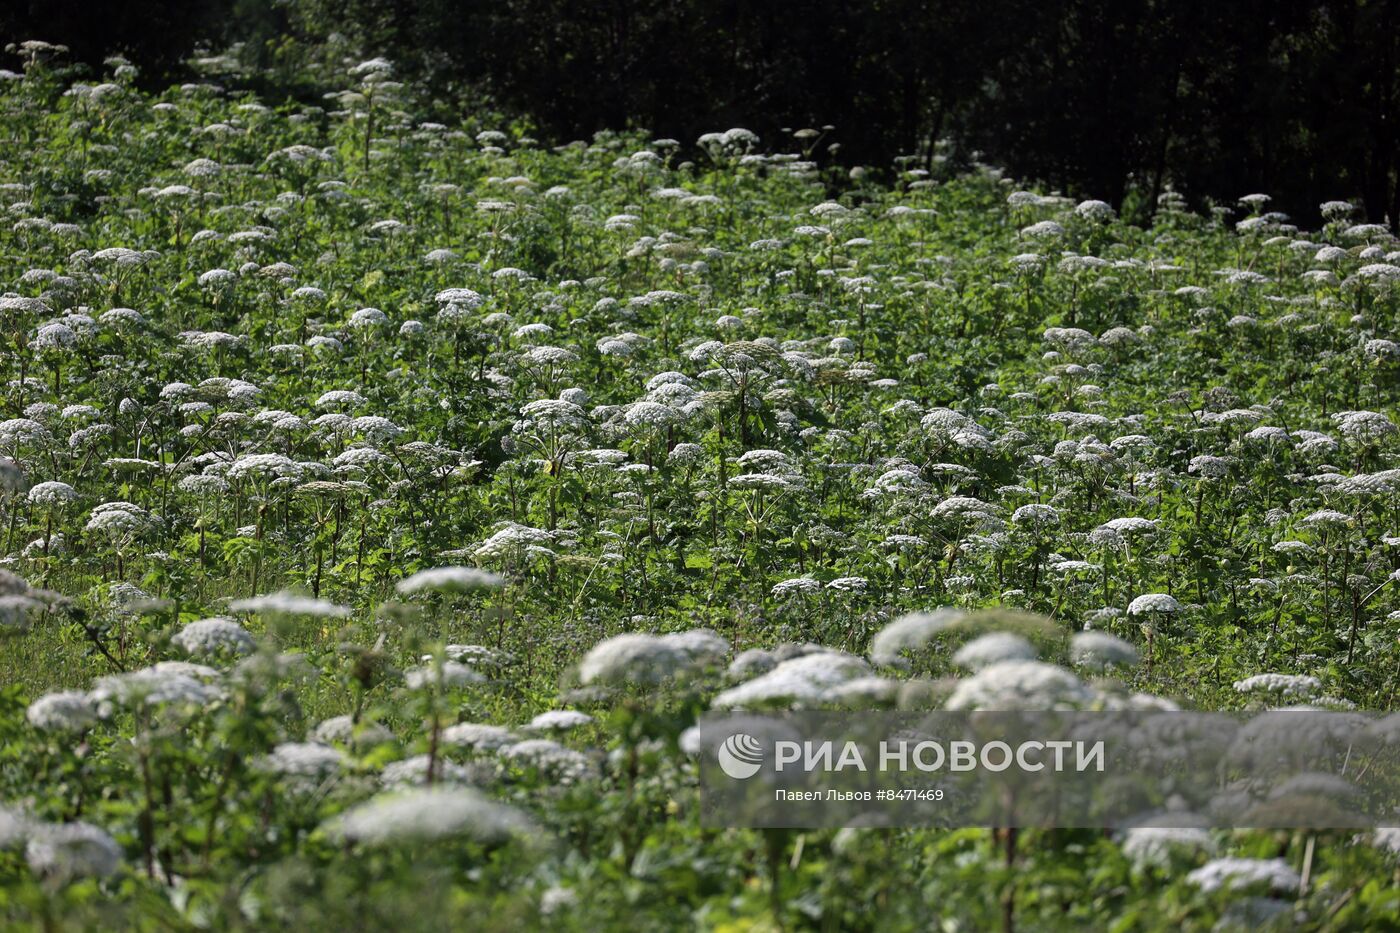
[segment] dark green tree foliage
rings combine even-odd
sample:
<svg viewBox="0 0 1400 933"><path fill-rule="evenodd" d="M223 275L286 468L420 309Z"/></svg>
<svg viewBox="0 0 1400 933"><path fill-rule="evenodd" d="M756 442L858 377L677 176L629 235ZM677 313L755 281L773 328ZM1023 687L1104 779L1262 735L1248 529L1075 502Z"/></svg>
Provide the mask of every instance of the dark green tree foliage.
<svg viewBox="0 0 1400 933"><path fill-rule="evenodd" d="M1134 214L1170 184L1195 200L1226 200L1260 189L1274 195L1274 206L1311 223L1322 199L1356 198L1374 222L1400 220L1400 19L1397 0L940 0L797 1L780 4L723 0L228 0L194 4L141 0L105 4L31 1L0 10L0 37L68 42L83 61L121 50L145 68L168 71L197 43L246 39L256 62L283 32L310 43L340 32L430 83L445 99L478 100L482 90L559 142L630 124L689 143L703 132L741 124L776 142L783 128L835 125L815 154L844 162L884 165L901 153L929 158L931 139L949 138L956 158L979 156L1073 193L1104 198Z"/></svg>
<svg viewBox="0 0 1400 933"><path fill-rule="evenodd" d="M68 0L6 0L0 3L0 45L37 39L69 46L72 61L98 69L106 57L116 54L124 55L140 67L151 86L164 86L164 77L181 72L184 61L198 43L220 37L230 23L233 0Z"/></svg>
<svg viewBox="0 0 1400 933"><path fill-rule="evenodd" d="M896 154L928 153L930 138L950 137L962 157L977 152L1024 176L1123 205L1148 204L1168 183L1197 199L1229 200L1261 188L1275 196L1274 205L1311 221L1322 199L1356 197L1375 221L1399 218L1400 34L1394 0L1117 0L946 0L942 2L806 0L791 3L527 0L467 4L438 0L305 0L309 21L358 25L368 46L436 79L484 84L505 104L532 116L548 134L563 140L631 122L686 142L705 131L740 123L772 139L782 127L835 124L841 161L886 164Z"/></svg>

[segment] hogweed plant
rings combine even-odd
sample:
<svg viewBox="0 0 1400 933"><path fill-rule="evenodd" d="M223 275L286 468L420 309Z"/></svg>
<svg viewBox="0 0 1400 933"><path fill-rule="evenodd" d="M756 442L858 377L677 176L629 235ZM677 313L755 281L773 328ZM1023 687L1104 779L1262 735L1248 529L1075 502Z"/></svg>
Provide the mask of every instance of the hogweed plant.
<svg viewBox="0 0 1400 933"><path fill-rule="evenodd" d="M487 111L451 115L382 59L352 58L319 72L325 96L264 103L226 55L199 60L200 77L160 92L143 91L124 62L81 76L58 47L29 42L0 74L0 455L0 923L18 928L616 928L857 929L1135 927L1379 929L1400 924L1396 833L1166 831L702 829L697 721L705 711L1348 708L1390 710L1400 681L1400 430L1400 240L1341 201L1322 205L1323 228L1304 231L1253 195L1200 216L1166 189L1148 227L1129 223L1104 202L1023 189L989 165L902 161L889 176L819 164L831 130L796 127L776 141L737 127L678 142L628 130L549 147Z"/></svg>

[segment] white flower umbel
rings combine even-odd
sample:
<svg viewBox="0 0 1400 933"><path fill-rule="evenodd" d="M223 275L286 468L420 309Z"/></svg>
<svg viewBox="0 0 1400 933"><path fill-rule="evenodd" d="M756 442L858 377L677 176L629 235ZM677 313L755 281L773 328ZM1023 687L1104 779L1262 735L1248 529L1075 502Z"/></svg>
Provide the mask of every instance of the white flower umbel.
<svg viewBox="0 0 1400 933"><path fill-rule="evenodd" d="M1108 633L1094 631L1078 632L1070 640L1070 657L1072 665L1094 671L1103 671L1115 666L1130 666L1136 664L1139 658L1137 650L1130 644Z"/></svg>
<svg viewBox="0 0 1400 933"><path fill-rule="evenodd" d="M255 642L251 634L239 624L226 618L215 617L188 623L171 641L193 657L215 657L223 655L240 655L249 653L255 648Z"/></svg>
<svg viewBox="0 0 1400 933"><path fill-rule="evenodd" d="M1298 890L1301 879L1297 872L1282 858L1266 859L1242 858L1218 858L1187 874L1187 882L1209 894L1220 890L1239 891L1253 890L1285 892Z"/></svg>
<svg viewBox="0 0 1400 933"><path fill-rule="evenodd" d="M278 745L267 755L257 762L257 767L261 770L284 776L310 778L323 778L338 772L345 765L345 755L336 748L317 742L286 742Z"/></svg>
<svg viewBox="0 0 1400 933"><path fill-rule="evenodd" d="M400 595L410 596L436 592L458 594L500 588L505 580L497 574L476 568L459 566L449 566L423 570L397 583L396 590Z"/></svg>
<svg viewBox="0 0 1400 933"><path fill-rule="evenodd" d="M519 738L507 728L490 724L468 723L459 723L448 728L443 732L442 741L446 744L478 751L494 751L517 742Z"/></svg>
<svg viewBox="0 0 1400 933"><path fill-rule="evenodd" d="M1278 697L1305 701L1316 697L1321 691L1321 683L1318 678L1307 675L1295 675L1276 673L1263 673L1237 681L1232 685L1235 691L1241 693L1253 693L1271 695Z"/></svg>
<svg viewBox="0 0 1400 933"><path fill-rule="evenodd" d="M350 715L342 715L325 720L318 724L311 735L317 743L336 743L356 748L366 748L393 741L393 732L376 722L364 720L356 723Z"/></svg>
<svg viewBox="0 0 1400 933"><path fill-rule="evenodd" d="M85 878L103 878L114 874L120 867L122 860L122 850L112 837L102 829L84 822L63 824L43 824L32 827L25 855L30 868L36 874L62 883Z"/></svg>
<svg viewBox="0 0 1400 933"><path fill-rule="evenodd" d="M131 708L173 705L193 707L203 707L223 695L219 688L204 683L195 676L207 670L210 676L217 673L211 669L191 670L170 662L132 672L99 678L90 694L104 717L115 705ZM188 668L199 668L196 664Z"/></svg>
<svg viewBox="0 0 1400 933"><path fill-rule="evenodd" d="M979 637L962 646L953 656L953 663L959 667L976 671L997 663L1008 661L1037 660L1038 653L1031 643L1021 636L1010 633L994 632Z"/></svg>
<svg viewBox="0 0 1400 933"><path fill-rule="evenodd" d="M47 481L36 484L29 489L27 496L29 502L33 504L50 507L60 506L77 499L77 492L69 484L57 481Z"/></svg>
<svg viewBox="0 0 1400 933"><path fill-rule="evenodd" d="M405 671L405 681L410 689L452 689L485 682L486 678L472 668L455 661L445 660L440 666L430 663Z"/></svg>
<svg viewBox="0 0 1400 933"><path fill-rule="evenodd" d="M1037 661L1009 661L991 665L959 683L945 705L950 710L1055 710L1084 708L1096 699L1096 693L1068 671L1057 666Z"/></svg>
<svg viewBox="0 0 1400 933"><path fill-rule="evenodd" d="M579 663L579 677L583 684L659 683L723 656L729 649L728 643L710 630L700 629L660 636L641 633L619 635L597 643Z"/></svg>
<svg viewBox="0 0 1400 933"><path fill-rule="evenodd" d="M48 732L81 732L93 724L97 718L96 705L86 693L71 691L48 693L31 703L26 712L26 720L37 729Z"/></svg>
<svg viewBox="0 0 1400 933"><path fill-rule="evenodd" d="M1127 612L1129 616L1145 615L1153 613L1173 614L1181 611L1181 604L1173 597L1166 594L1147 594L1134 598L1128 606Z"/></svg>
<svg viewBox="0 0 1400 933"><path fill-rule="evenodd" d="M871 642L870 657L875 663L885 665L900 665L902 652L922 649L936 636L954 623L965 617L965 613L960 610L949 608L941 608L928 612L915 612L904 615L896 619L875 635Z"/></svg>
<svg viewBox="0 0 1400 933"><path fill-rule="evenodd" d="M329 823L325 828L330 836L366 846L412 845L461 838L483 843L497 843L516 837L532 835L536 830L529 818L515 808L496 802L480 792L464 787L426 788L382 794L349 810Z"/></svg>
<svg viewBox="0 0 1400 933"><path fill-rule="evenodd" d="M572 730L593 722L593 716L574 710L551 710L535 716L525 728L531 732L563 732Z"/></svg>
<svg viewBox="0 0 1400 933"><path fill-rule="evenodd" d="M230 603L229 607L232 611L269 615L301 616L327 618L342 618L350 615L350 609L329 601L288 591L280 591L274 593L240 599Z"/></svg>
<svg viewBox="0 0 1400 933"><path fill-rule="evenodd" d="M786 660L757 678L720 693L712 702L712 708L749 708L783 706L800 707L818 705L829 700L833 691L850 681L871 674L869 666L862 658L834 651L824 651Z"/></svg>
<svg viewBox="0 0 1400 933"><path fill-rule="evenodd" d="M1146 670L1149 677L1152 669L1154 641L1158 631L1160 618L1179 614L1183 608L1175 598L1167 594L1155 593L1140 595L1131 601L1127 609L1127 616L1138 618L1148 643L1147 663Z"/></svg>
<svg viewBox="0 0 1400 933"><path fill-rule="evenodd" d="M561 783L578 783L596 775L595 764L583 753L567 747L553 740L541 738L532 738L520 741L500 749L499 754L501 758L520 767L536 769L544 775Z"/></svg>
<svg viewBox="0 0 1400 933"><path fill-rule="evenodd" d="M451 785L467 785L475 783L472 772L462 765L449 761L431 760L429 755L423 754L392 762L384 766L380 773L380 781L386 787L426 786L435 783ZM430 766L433 774L432 782L428 778Z"/></svg>
<svg viewBox="0 0 1400 933"><path fill-rule="evenodd" d="M1169 868L1177 855L1187 859L1196 853L1214 854L1216 847L1214 840L1205 829L1194 828L1136 827L1126 831L1121 845L1123 853L1137 868Z"/></svg>

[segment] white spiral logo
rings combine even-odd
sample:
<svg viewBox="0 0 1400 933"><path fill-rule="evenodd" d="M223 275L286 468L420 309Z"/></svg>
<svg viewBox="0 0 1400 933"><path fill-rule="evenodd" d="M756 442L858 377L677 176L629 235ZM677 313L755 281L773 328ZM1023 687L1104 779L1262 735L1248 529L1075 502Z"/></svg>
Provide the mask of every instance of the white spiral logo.
<svg viewBox="0 0 1400 933"><path fill-rule="evenodd" d="M757 738L745 733L734 733L718 746L717 751L718 763L725 774L731 778L741 780L751 778L760 770L763 759L763 747Z"/></svg>

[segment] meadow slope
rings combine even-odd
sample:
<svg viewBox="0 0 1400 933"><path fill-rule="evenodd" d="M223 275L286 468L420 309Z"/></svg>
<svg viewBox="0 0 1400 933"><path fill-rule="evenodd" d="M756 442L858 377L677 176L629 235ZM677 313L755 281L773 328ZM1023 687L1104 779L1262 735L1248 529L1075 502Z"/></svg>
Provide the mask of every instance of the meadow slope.
<svg viewBox="0 0 1400 933"><path fill-rule="evenodd" d="M1256 195L1202 218L1166 195L1148 229L1123 224L1108 205L1024 191L993 169L896 166L891 184L819 170L816 133L765 141L737 129L682 143L626 133L548 149L509 127L425 123L385 62L368 61L322 107L274 106L205 82L145 95L121 71L86 85L42 64L0 80L0 546L0 918L18 928L138 928L979 929L1009 921L1028 929L1378 928L1400 923L1393 834L1163 830L1024 833L1017 848L988 830L701 831L689 726L741 683L744 707L938 707L971 693L1005 704L1240 709L1297 704L1390 711L1400 682L1400 435L1392 417L1400 389L1400 241L1336 202L1322 231L1297 230ZM895 623L899 651L872 651L872 638Z"/></svg>

